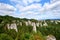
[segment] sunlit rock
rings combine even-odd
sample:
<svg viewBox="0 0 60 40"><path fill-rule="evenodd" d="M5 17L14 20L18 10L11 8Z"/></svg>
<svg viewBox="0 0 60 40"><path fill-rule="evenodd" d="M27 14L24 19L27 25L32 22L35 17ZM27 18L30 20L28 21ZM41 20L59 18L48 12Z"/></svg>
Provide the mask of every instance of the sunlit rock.
<svg viewBox="0 0 60 40"><path fill-rule="evenodd" d="M33 27L33 31L36 32L37 32L36 28L36 25L33 21L32 25Z"/></svg>
<svg viewBox="0 0 60 40"><path fill-rule="evenodd" d="M7 28L10 29L10 24L7 24Z"/></svg>
<svg viewBox="0 0 60 40"><path fill-rule="evenodd" d="M7 28L10 29L15 29L17 33L18 29L17 31L17 27L16 23L11 23L13 24L7 24Z"/></svg>
<svg viewBox="0 0 60 40"><path fill-rule="evenodd" d="M4 23L4 21L0 22L3 23Z"/></svg>
<svg viewBox="0 0 60 40"><path fill-rule="evenodd" d="M28 24L31 25L31 21L28 21Z"/></svg>
<svg viewBox="0 0 60 40"><path fill-rule="evenodd" d="M49 40L56 40L56 38L52 35L48 35L46 39Z"/></svg>
<svg viewBox="0 0 60 40"><path fill-rule="evenodd" d="M52 20L49 22L53 23L55 21Z"/></svg>
<svg viewBox="0 0 60 40"><path fill-rule="evenodd" d="M60 23L60 20L57 21Z"/></svg>
<svg viewBox="0 0 60 40"><path fill-rule="evenodd" d="M25 22L26 26L30 25L28 23L28 22Z"/></svg>
<svg viewBox="0 0 60 40"><path fill-rule="evenodd" d="M58 24L57 20L56 22L55 20L55 24Z"/></svg>
<svg viewBox="0 0 60 40"><path fill-rule="evenodd" d="M41 22L40 24L41 28L43 26Z"/></svg>
<svg viewBox="0 0 60 40"><path fill-rule="evenodd" d="M42 25L44 26L48 26L48 24L46 22Z"/></svg>
<svg viewBox="0 0 60 40"><path fill-rule="evenodd" d="M20 26L22 26L22 22L20 22Z"/></svg>
<svg viewBox="0 0 60 40"><path fill-rule="evenodd" d="M40 24L38 23L40 22L36 23L36 25L38 28Z"/></svg>

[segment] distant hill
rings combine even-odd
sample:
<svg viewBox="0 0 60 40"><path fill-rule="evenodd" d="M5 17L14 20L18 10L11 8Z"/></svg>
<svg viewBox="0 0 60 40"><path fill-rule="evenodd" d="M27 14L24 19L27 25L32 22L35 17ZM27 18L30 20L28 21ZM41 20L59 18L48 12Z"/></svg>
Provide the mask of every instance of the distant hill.
<svg viewBox="0 0 60 40"><path fill-rule="evenodd" d="M0 23L4 22L8 23L12 23L14 20L16 24L17 23L21 22L25 23L30 21L32 24L33 22L37 25L41 25L39 26L44 25L53 24L51 23L56 24L60 23L60 19L48 19L42 20L30 19L22 18L18 18L6 15L7 16L1 16L0 14Z"/></svg>

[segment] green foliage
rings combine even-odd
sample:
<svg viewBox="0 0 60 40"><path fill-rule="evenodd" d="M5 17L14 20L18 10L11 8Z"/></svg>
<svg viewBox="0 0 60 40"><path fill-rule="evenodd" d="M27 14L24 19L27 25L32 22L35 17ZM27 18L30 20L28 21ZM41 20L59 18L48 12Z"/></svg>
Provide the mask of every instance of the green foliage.
<svg viewBox="0 0 60 40"><path fill-rule="evenodd" d="M5 32L4 25L2 24L0 24L0 33L4 33Z"/></svg>
<svg viewBox="0 0 60 40"><path fill-rule="evenodd" d="M41 33L45 36L49 35L50 34L54 35L55 36L57 40L60 40L60 35L59 37L60 33L60 28L59 30L60 27L55 25L56 26L46 27L40 27L39 29Z"/></svg>
<svg viewBox="0 0 60 40"><path fill-rule="evenodd" d="M17 32L13 29L9 29L11 30L7 30L6 33L6 34L10 35L13 39L15 39L17 35Z"/></svg>
<svg viewBox="0 0 60 40"><path fill-rule="evenodd" d="M27 33L21 33L19 31L15 40L29 40L31 36L31 34L26 32Z"/></svg>
<svg viewBox="0 0 60 40"><path fill-rule="evenodd" d="M18 26L18 31L23 32L23 33L30 32L31 34L32 30L33 27L29 25L30 26L26 26L22 25L24 26Z"/></svg>
<svg viewBox="0 0 60 40"><path fill-rule="evenodd" d="M31 36L30 40L45 40L44 36L40 33L42 32L37 31L39 32L35 33L33 32Z"/></svg>
<svg viewBox="0 0 60 40"><path fill-rule="evenodd" d="M14 39L10 36L6 34L2 33L1 35L0 33L0 40L12 40Z"/></svg>

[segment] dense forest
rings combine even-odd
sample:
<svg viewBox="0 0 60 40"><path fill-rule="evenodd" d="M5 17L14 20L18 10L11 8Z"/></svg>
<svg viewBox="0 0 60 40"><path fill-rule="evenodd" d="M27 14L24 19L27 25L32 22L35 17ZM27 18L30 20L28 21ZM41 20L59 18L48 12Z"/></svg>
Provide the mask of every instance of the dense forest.
<svg viewBox="0 0 60 40"><path fill-rule="evenodd" d="M48 35L53 35L56 38L56 40L60 40L60 20L55 20L55 19L54 20L53 19L47 19L47 20L35 20L36 19L16 18L16 17L8 16L7 14L6 16L0 16L0 40L47 40L47 37ZM14 26L12 26L14 24ZM16 25L15 24L16 24Z"/></svg>

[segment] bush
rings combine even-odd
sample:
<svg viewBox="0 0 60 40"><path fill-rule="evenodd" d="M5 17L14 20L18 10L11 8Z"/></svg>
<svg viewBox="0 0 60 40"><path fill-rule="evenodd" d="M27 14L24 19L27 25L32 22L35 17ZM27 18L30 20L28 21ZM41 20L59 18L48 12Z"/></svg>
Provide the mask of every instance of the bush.
<svg viewBox="0 0 60 40"><path fill-rule="evenodd" d="M45 27L47 28L43 27L40 27L39 30L44 36L46 36L50 34L54 35L55 36L57 40L60 40L60 34L59 36L60 32L60 28L59 30L60 26L52 26L50 27Z"/></svg>
<svg viewBox="0 0 60 40"><path fill-rule="evenodd" d="M44 36L38 31L37 33L33 33L30 38L30 40L45 40Z"/></svg>
<svg viewBox="0 0 60 40"><path fill-rule="evenodd" d="M14 40L16 38L17 34L17 33L14 29L10 29L9 31L8 29L6 33L12 37Z"/></svg>
<svg viewBox="0 0 60 40"><path fill-rule="evenodd" d="M0 33L0 40L12 40L14 39L10 36L6 34L2 33L1 35Z"/></svg>

